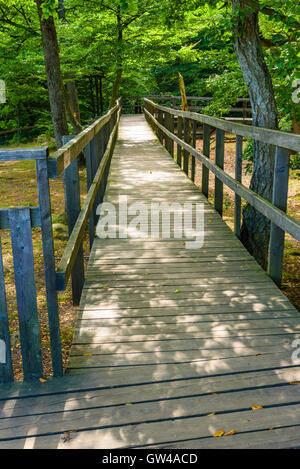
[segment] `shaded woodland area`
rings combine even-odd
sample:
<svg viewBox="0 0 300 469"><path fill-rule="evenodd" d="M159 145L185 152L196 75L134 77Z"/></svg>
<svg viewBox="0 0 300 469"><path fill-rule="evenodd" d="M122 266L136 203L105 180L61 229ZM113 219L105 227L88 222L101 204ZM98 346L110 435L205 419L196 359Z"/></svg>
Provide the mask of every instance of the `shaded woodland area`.
<svg viewBox="0 0 300 469"><path fill-rule="evenodd" d="M113 106L118 96L132 103L131 112L139 112L139 106L133 107L140 97L151 95L180 95L178 71L183 77L187 95L210 97L201 112L216 117L226 116L231 108L237 105L239 98L250 98L253 125L300 134L300 115L297 82L300 78L299 63L299 11L295 2L278 0L236 0L219 2L196 0L25 0L0 0L0 78L6 84L6 103L0 103L0 144L1 148L47 145L51 152L62 146L62 137L77 134ZM245 184L268 201L272 199L274 147L263 143L248 140L243 147L243 175ZM0 202L2 207L14 206L16 198L29 207L36 204L34 165L28 163L0 164ZM244 203L241 239L248 250L266 268L271 224L252 207ZM299 309L299 243L287 236L282 289ZM62 196L63 186L60 181L51 181L53 204L57 213L53 217L56 255L59 260L68 236ZM290 180L288 213L299 220L300 194L300 154L292 154L290 158ZM74 322L70 289L60 298L65 302L62 339L66 352L64 358L66 363L71 340ZM225 218L231 227L233 220L234 194L229 190L225 192L224 204ZM2 231L3 252L8 268L12 265L9 243L9 232ZM41 261L37 271L40 308L45 308L43 285L43 267ZM228 144L225 165L229 173L234 171L233 148ZM12 329L16 336L15 361L20 355L16 316ZM8 288L9 307L13 318L15 308L14 291ZM36 253L42 252L38 234L34 233ZM196 183L200 186L201 169L199 164L196 168ZM45 321L44 342L48 342L48 329ZM85 189L86 180L82 171L80 182ZM8 279L13 286L13 278L7 273ZM211 201L214 195L211 187L209 195ZM212 150L216 144L212 137ZM199 139L198 148L203 148ZM130 111L124 107L123 113Z"/></svg>

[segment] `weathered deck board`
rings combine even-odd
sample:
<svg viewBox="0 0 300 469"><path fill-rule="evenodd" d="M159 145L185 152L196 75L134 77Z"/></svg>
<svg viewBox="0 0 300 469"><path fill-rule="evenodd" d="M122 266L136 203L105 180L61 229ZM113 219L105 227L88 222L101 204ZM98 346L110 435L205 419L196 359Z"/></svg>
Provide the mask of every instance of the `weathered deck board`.
<svg viewBox="0 0 300 469"><path fill-rule="evenodd" d="M141 116L125 116L121 121L119 140L114 153L105 200L116 204L120 195L127 195L128 203L143 202L150 208L151 202L204 202L205 237L203 248L193 250L185 249L185 240L176 239L142 238L94 240L74 336L68 373L62 380L54 379L44 383L0 387L0 448L219 448L277 448L300 447L300 383L300 364L292 363L293 341L300 338L299 313L257 264L195 186L178 167L158 141ZM220 429L237 431L233 436L213 438L213 433ZM251 405L260 405L264 409L252 410Z"/></svg>

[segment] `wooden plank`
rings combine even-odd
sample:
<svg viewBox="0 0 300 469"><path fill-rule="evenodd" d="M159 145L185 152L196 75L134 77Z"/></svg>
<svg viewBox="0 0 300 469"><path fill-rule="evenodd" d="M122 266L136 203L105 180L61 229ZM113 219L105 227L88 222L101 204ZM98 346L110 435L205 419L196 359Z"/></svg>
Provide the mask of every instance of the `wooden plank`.
<svg viewBox="0 0 300 469"><path fill-rule="evenodd" d="M174 431L173 426L182 423L184 435L196 436L197 432L196 425L198 424L198 436L212 436L214 426L223 422L226 426L235 421L236 431L241 431L252 426L256 427L263 424L263 417L270 425L274 418L274 412L276 408L278 423L282 425L290 423L296 424L300 414L299 399L295 386L285 387L284 392L281 388L259 389L225 394L221 397L211 396L189 396L170 399L160 402L151 401L131 404L129 411L126 405L96 408L89 412L88 409L80 409L75 412L56 413L43 416L27 416L16 419L19 423L15 428L5 428L6 418L2 423L4 428L0 430L0 442L9 438L22 438L28 436L55 434L63 435L63 432L74 429L78 432L85 429L91 434L92 429L99 430L93 434L93 444L95 444L95 437L102 433L104 439L109 428L112 433L115 426L119 428L117 434L122 426L125 434L132 425L138 425L144 422L149 424L142 431L142 425L131 442L139 443L141 431L143 443L150 441L146 438L145 431L153 444L153 436L163 442L165 437L170 438ZM259 393L261 405L265 408L259 412L251 410L253 399ZM147 427L156 424L159 436ZM71 443L76 443L77 433L71 438ZM87 413L89 417L90 432L86 423ZM105 441L100 441L100 447L105 448ZM37 429L34 433L29 431L32 427ZM208 416L213 411L217 413L213 416ZM132 438L136 430L130 432ZM166 430L166 434L162 433L162 429ZM246 417L250 423L246 424ZM88 445L88 438L84 441ZM184 436L179 432L179 437ZM169 429L165 428L169 423ZM111 436L111 442L115 439ZM124 441L120 444L124 447ZM130 444L130 439L126 444Z"/></svg>
<svg viewBox="0 0 300 469"><path fill-rule="evenodd" d="M178 117L177 128L177 135L180 140L182 139L183 125L183 119L180 117ZM182 164L182 150L181 146L177 144L176 161L180 168L181 168Z"/></svg>
<svg viewBox="0 0 300 469"><path fill-rule="evenodd" d="M64 172L65 205L68 223L69 238L70 237L75 225L81 209L80 204L80 186L79 179L78 156L71 163ZM78 306L80 302L80 298L84 283L84 267L83 246L82 241L78 248L76 259L71 273L72 281L72 298L74 306ZM63 145L73 138L69 136L67 137L63 137Z"/></svg>
<svg viewBox="0 0 300 469"><path fill-rule="evenodd" d="M25 394L26 398L11 391L6 394L11 398L6 402L2 417L6 418L8 422L16 421L16 418L41 414L49 407L52 413L75 412L79 410L88 410L92 407L103 408L122 406L129 402L147 405L147 401L151 402L155 401L161 404L168 400L183 399L188 396L194 396L211 398L210 394L212 387L219 396L229 393L234 396L235 394L256 389L260 390L272 390L274 387L283 391L291 386L289 382L295 380L299 375L299 371L277 370L277 373L273 371L266 371L262 373L249 372L247 376L238 375L210 378L193 376L194 379L166 381L144 383L139 386L139 383L115 387L114 392L98 379L96 373L87 374L84 388L78 375L66 375L64 379L64 386L55 392L53 385L58 380L50 380L42 386L32 385L30 394ZM18 389L16 385L12 389ZM138 395L142 390L142 396ZM86 405L82 403L84 398Z"/></svg>
<svg viewBox="0 0 300 469"><path fill-rule="evenodd" d="M39 207L28 207L30 211L31 226L34 228L36 227L40 227L41 225L41 220L40 211ZM5 208L7 209L0 209L0 229L10 229L9 220L9 208Z"/></svg>
<svg viewBox="0 0 300 469"><path fill-rule="evenodd" d="M88 143L84 150L85 159L86 163L87 177L87 193L89 190L93 180L93 176L91 153L91 143ZM89 216L89 234L90 248L91 250L94 241L95 229L95 224L94 213L92 210Z"/></svg>
<svg viewBox="0 0 300 469"><path fill-rule="evenodd" d="M211 128L209 125L205 124L203 126L203 153L208 160L210 157L210 142ZM209 171L207 167L203 164L202 165L202 192L206 198L208 198L209 184Z"/></svg>
<svg viewBox="0 0 300 469"><path fill-rule="evenodd" d="M11 161L30 160L34 160L43 159L48 156L48 147L34 147L32 148L20 148L8 149L0 150L0 161Z"/></svg>
<svg viewBox="0 0 300 469"><path fill-rule="evenodd" d="M242 164L243 142L243 137L239 136L236 136L236 142L235 165L235 178L238 182L242 183ZM240 238L241 226L241 197L235 193L234 219L234 232L237 237Z"/></svg>
<svg viewBox="0 0 300 469"><path fill-rule="evenodd" d="M290 152L282 148L276 147L273 187L273 191L272 204L286 213L287 208L289 177L289 162ZM271 223L270 242L268 272L270 276L279 287L281 285L283 257L284 253L284 241L285 235L284 231L273 223Z"/></svg>
<svg viewBox="0 0 300 469"><path fill-rule="evenodd" d="M215 163L219 168L224 169L224 131L217 129L216 132L216 159ZM215 177L215 184L214 201L214 205L217 212L222 216L223 210L223 184L216 174Z"/></svg>
<svg viewBox="0 0 300 469"><path fill-rule="evenodd" d="M12 364L11 349L9 326L7 311L6 294L5 289L4 276L3 263L1 241L0 239L0 384L7 383L13 381L14 379Z"/></svg>
<svg viewBox="0 0 300 469"><path fill-rule="evenodd" d="M33 249L32 242L30 215L29 209L25 208L19 209L10 209L9 215L11 234L13 257L16 292L18 311L20 336L23 365L24 379L29 380L36 379L42 376L42 365L40 341L40 334L38 317L34 271Z"/></svg>
<svg viewBox="0 0 300 469"><path fill-rule="evenodd" d="M192 123L192 145L195 149L196 148L197 142L197 122L195 121L191 121ZM195 177L196 161L194 156L191 156L191 179L194 183L195 181Z"/></svg>
<svg viewBox="0 0 300 469"><path fill-rule="evenodd" d="M55 259L54 252L52 226L50 193L47 170L47 161L45 159L36 161L36 168L38 192L41 218L42 243L43 249L43 256L47 303L51 353L53 373L54 376L62 376L63 372L62 355L60 335L59 313L56 286Z"/></svg>
<svg viewBox="0 0 300 469"><path fill-rule="evenodd" d="M191 143L190 127L190 123L189 119L184 118L183 122L184 132L184 141L189 144ZM188 176L189 162L189 154L185 149L183 152L183 170Z"/></svg>

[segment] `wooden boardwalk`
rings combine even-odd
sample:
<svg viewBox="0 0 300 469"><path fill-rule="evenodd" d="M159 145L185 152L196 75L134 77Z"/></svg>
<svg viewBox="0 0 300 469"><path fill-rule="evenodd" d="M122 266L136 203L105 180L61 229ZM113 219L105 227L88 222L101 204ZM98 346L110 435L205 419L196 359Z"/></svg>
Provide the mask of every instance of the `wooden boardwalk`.
<svg viewBox="0 0 300 469"><path fill-rule="evenodd" d="M134 238L96 239L92 250L71 352L71 358L67 375L44 383L15 385L0 388L0 448L277 448L300 447L300 383L300 365L292 362L293 341L300 338L299 313L257 264L195 186L178 167L156 138L142 116L126 116L121 119L119 138L112 161L105 201L117 204L120 195L128 196L128 204L141 201L148 207L154 202L204 203L205 245L200 249L186 249L184 239ZM237 433L219 438L212 436L219 430ZM135 231L129 226L127 231L132 237Z"/></svg>

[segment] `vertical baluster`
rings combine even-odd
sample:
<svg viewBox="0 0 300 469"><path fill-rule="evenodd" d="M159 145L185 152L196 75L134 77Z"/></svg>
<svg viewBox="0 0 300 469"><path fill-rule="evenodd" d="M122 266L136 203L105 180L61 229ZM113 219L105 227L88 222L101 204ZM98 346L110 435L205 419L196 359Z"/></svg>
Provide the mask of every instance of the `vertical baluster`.
<svg viewBox="0 0 300 469"><path fill-rule="evenodd" d="M184 141L189 144L190 144L190 122L188 118L184 118ZM183 168L184 172L188 175L189 161L189 154L187 150L184 150L183 153Z"/></svg>
<svg viewBox="0 0 300 469"><path fill-rule="evenodd" d="M18 309L19 325L24 377L25 380L31 380L40 378L43 373L40 340L40 332L39 328L36 292L32 238L30 212L29 208L14 208L9 210L9 218L11 234L15 280L16 293Z"/></svg>
<svg viewBox="0 0 300 469"><path fill-rule="evenodd" d="M12 364L11 353L11 346L10 339L9 326L7 312L6 295L5 291L4 276L3 263L2 256L1 239L0 242L0 383L6 383L10 382L14 380Z"/></svg>
<svg viewBox="0 0 300 469"><path fill-rule="evenodd" d="M40 212L43 253L47 303L48 317L53 374L55 376L62 376L63 372L63 368L61 346L60 334L59 313L56 286L55 259L54 254L52 226L51 211L51 205L47 166L47 158L36 161L36 170L38 191Z"/></svg>
<svg viewBox="0 0 300 469"><path fill-rule="evenodd" d="M174 135L174 115L172 114L170 114L170 130ZM174 159L174 141L171 137L170 140L170 154Z"/></svg>
<svg viewBox="0 0 300 469"><path fill-rule="evenodd" d="M88 192L93 180L92 177L92 169L91 152L90 143L88 143L84 151L85 159L86 163L87 177L87 192ZM91 249L93 244L95 232L95 226L94 213L92 209L89 216L89 233L90 249Z"/></svg>
<svg viewBox="0 0 300 469"><path fill-rule="evenodd" d="M236 137L236 144L235 167L235 178L238 182L242 182L242 163L243 141L243 137L238 135ZM237 237L240 238L241 224L241 197L235 193L235 197L234 220L234 232Z"/></svg>
<svg viewBox="0 0 300 469"><path fill-rule="evenodd" d="M161 125L163 122L163 114L161 110L159 108L158 113L158 121ZM160 142L163 143L163 133L161 129L159 127L158 130L158 137Z"/></svg>
<svg viewBox="0 0 300 469"><path fill-rule="evenodd" d="M80 200L80 189L78 167L78 157L76 157L66 169L64 173L64 178L65 200L68 223L69 236L70 236L76 222L81 209ZM81 242L72 272L72 291L73 303L75 306L79 305L84 282L84 265L83 246ZM73 137L63 137L63 142L64 144Z"/></svg>
<svg viewBox="0 0 300 469"><path fill-rule="evenodd" d="M165 125L166 129L170 131L170 115L167 111L165 114ZM167 134L165 137L165 145L168 152L170 153L170 138Z"/></svg>
<svg viewBox="0 0 300 469"><path fill-rule="evenodd" d="M92 175L92 180L93 182L97 169L97 149L95 136L94 136L91 141L90 144L91 161ZM96 225L97 215L96 217L97 204L96 200L93 205L93 216L95 225Z"/></svg>
<svg viewBox="0 0 300 469"><path fill-rule="evenodd" d="M288 188L289 176L289 161L290 151L280 147L276 147L275 162L273 186L273 192L272 203L277 207L286 213L287 207ZM282 267L284 251L284 244L285 232L273 223L271 224L269 259L268 272L271 277L278 286L281 286L282 272Z"/></svg>
<svg viewBox="0 0 300 469"><path fill-rule="evenodd" d="M224 131L217 128L216 133L216 165L222 169L224 168ZM220 181L216 175L215 178L215 208L218 213L222 216L223 208L223 184L221 180Z"/></svg>
<svg viewBox="0 0 300 469"><path fill-rule="evenodd" d="M203 124L203 154L208 158L210 158L210 142L211 126L207 125L208 124ZM204 165L202 165L202 193L206 196L204 197L208 198L209 186L209 172L208 168Z"/></svg>
<svg viewBox="0 0 300 469"><path fill-rule="evenodd" d="M183 120L181 116L178 116L177 125L177 134L178 138L182 139L183 124ZM177 156L176 161L177 159L177 163L180 167L182 166L181 159L182 150L180 144L177 143Z"/></svg>
<svg viewBox="0 0 300 469"><path fill-rule="evenodd" d="M197 134L197 121L192 120L192 147L196 149L197 138L196 132ZM192 157L191 164L191 179L194 183L195 181L195 173L196 159L193 155Z"/></svg>

